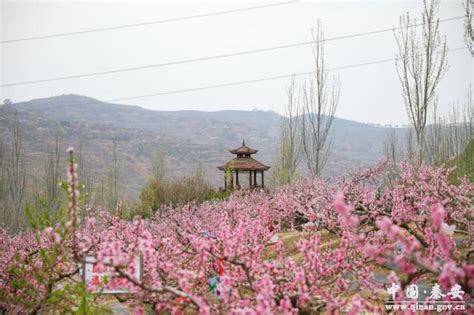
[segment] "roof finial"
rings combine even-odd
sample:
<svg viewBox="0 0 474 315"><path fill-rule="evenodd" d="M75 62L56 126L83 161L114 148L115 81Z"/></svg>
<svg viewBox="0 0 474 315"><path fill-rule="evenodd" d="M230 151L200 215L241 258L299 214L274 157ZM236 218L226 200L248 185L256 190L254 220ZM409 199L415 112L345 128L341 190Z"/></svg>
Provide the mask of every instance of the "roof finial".
<svg viewBox="0 0 474 315"><path fill-rule="evenodd" d="M245 139L242 139L242 146L245 146Z"/></svg>

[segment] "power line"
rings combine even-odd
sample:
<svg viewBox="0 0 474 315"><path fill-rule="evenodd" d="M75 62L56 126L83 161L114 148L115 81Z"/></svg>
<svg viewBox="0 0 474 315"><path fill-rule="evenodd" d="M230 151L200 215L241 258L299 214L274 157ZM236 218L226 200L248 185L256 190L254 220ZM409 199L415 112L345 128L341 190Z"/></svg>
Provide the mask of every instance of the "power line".
<svg viewBox="0 0 474 315"><path fill-rule="evenodd" d="M307 72L303 72L283 75L266 77L262 78L242 81L220 84L194 88L175 90L171 91L148 94L137 96L110 99L103 102L111 102L120 101L143 98L166 95L184 93L217 88L240 85L253 83L267 81L275 80L297 76L309 75L314 73L314 71ZM371 65L384 63L391 62L398 60L398 58L392 58L390 59L383 59L381 60L362 63L355 64L336 67L326 69L326 71L334 71L353 68ZM460 50L467 49L466 47L459 47L454 49L449 49L446 51L456 51Z"/></svg>
<svg viewBox="0 0 474 315"><path fill-rule="evenodd" d="M6 40L0 41L0 44L4 44L24 41L35 40L76 35L89 33L100 32L129 28L174 22L214 16L240 12L253 10L272 7L289 4L296 1L285 1L287 2L282 2L263 5L230 10L220 11L201 14L167 19L144 22L132 24L119 25L107 27L71 32L60 33L43 35L37 36Z"/></svg>
<svg viewBox="0 0 474 315"><path fill-rule="evenodd" d="M127 97L116 98L100 101L86 102L82 103L70 104L76 106L81 106L102 103L114 102L153 97L167 95L185 93L197 91L206 90L225 87L242 85L260 82L269 81L293 77L294 76L298 76L309 75L314 73L314 71L307 72L302 72L290 74L281 75L277 76L272 76L261 78L220 84L204 86L200 87L184 89L153 93ZM384 59L380 60L361 63L330 68L326 69L326 71L334 71L378 64L396 61L399 58L392 58L390 59ZM463 50L468 48L464 47L457 47L459 48L449 49L446 51L450 52Z"/></svg>
<svg viewBox="0 0 474 315"><path fill-rule="evenodd" d="M155 68L177 65L204 61L245 55L283 49L309 45L317 43L318 41L308 41L284 45L281 45L258 49L248 50L230 53L216 55L203 57L180 60L156 64L133 67L123 68L111 70L95 72L44 79L17 82L4 84L0 85L1 88L8 87L41 83L63 80L80 78L104 75ZM388 28L372 31L351 34L333 37L321 40L319 42L327 42L370 35L372 35L395 30L402 28L400 26L396 28ZM456 20L465 18L462 16L439 20L440 22L444 22ZM416 27L426 24L424 23L420 23L412 25Z"/></svg>

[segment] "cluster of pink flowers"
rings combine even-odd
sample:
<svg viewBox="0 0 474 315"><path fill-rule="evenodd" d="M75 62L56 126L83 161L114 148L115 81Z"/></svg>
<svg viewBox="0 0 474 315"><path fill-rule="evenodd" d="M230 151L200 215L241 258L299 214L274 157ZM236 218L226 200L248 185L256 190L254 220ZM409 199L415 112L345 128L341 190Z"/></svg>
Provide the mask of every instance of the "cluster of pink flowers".
<svg viewBox="0 0 474 315"><path fill-rule="evenodd" d="M157 311L171 311L175 314L183 314L188 307L202 314L220 313L239 314L289 314L327 312L343 310L355 315L363 310L375 312L383 310L383 301L373 300L385 291L384 284L376 279L375 274L381 267L387 269L387 280L396 283L402 288L421 281L436 282L446 289L458 283L471 300L474 292L473 234L474 230L472 201L474 185L463 180L457 187L449 183L447 169L399 164L398 176L387 181L386 164L381 164L338 183L313 179L271 191L236 192L225 200L160 211L153 219L128 221L99 210L76 226L54 227L38 232L26 232L14 236L0 229L0 307L10 312L29 312L47 307L48 295L61 288L65 282L77 280L78 266L86 256L96 257L99 268L113 268L116 277L126 279L131 293L126 296L127 303L137 306L137 312L143 312L142 306L147 303ZM129 265L136 255L141 255L143 262L142 279L138 281L130 275ZM274 240L274 234L290 231L298 238L292 245L282 239ZM209 290L210 279L219 285Z"/></svg>

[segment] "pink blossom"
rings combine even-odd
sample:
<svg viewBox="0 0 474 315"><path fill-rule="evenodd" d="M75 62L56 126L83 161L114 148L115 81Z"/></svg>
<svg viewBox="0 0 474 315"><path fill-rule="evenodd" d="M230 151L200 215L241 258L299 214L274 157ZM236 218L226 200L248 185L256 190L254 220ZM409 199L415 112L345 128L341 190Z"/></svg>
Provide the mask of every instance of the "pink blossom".
<svg viewBox="0 0 474 315"><path fill-rule="evenodd" d="M352 212L352 208L345 203L344 198L344 194L341 192L337 192L335 196L334 197L333 205L336 210L340 216L345 216L349 214Z"/></svg>
<svg viewBox="0 0 474 315"><path fill-rule="evenodd" d="M370 257L374 258L378 256L380 252L380 247L372 244L365 244L362 249L365 255L366 255L369 257Z"/></svg>
<svg viewBox="0 0 474 315"><path fill-rule="evenodd" d="M449 183L446 169L404 164L397 165L399 175L389 188L385 184L386 166L382 163L340 182L309 179L269 191L237 192L222 201L186 205L177 209L167 208L149 219L128 221L99 208L89 211L82 224L73 218L82 209L74 200L78 195L77 187L69 190L71 213L67 224L50 227L42 231L31 230L16 234L0 228L0 307L8 313L30 313L46 299L50 280L55 291L64 287L54 281L74 271L85 255L97 258L96 271L112 271L111 287L128 287L133 294L129 294L130 305L154 304L157 311L178 314L217 314L296 314L304 310L314 313L382 313L356 293L361 291L372 292L382 287L374 280L375 266L398 266L397 274L391 273L386 280L402 286L401 278L415 284L417 271L429 270L423 275L437 281L447 290L456 282L464 288L474 287L474 267L461 252L452 238L458 232L444 226L455 220L461 222L455 229L465 229L466 240L473 235L467 220L472 209L471 201L474 185L464 182L456 186ZM121 270L131 274L138 268L130 262L138 254L144 259L140 287L115 272ZM69 185L77 185L76 164L71 164ZM208 286L209 279L218 280L219 286L211 291ZM283 240L272 245L267 244L274 234ZM401 289L396 298L401 299L403 293ZM24 287L16 288L20 280ZM430 208L429 219L425 210Z"/></svg>
<svg viewBox="0 0 474 315"><path fill-rule="evenodd" d="M430 208L431 217L433 229L437 231L438 230L439 230L443 221L443 219L445 215L445 211L443 207L439 204L436 204Z"/></svg>
<svg viewBox="0 0 474 315"><path fill-rule="evenodd" d="M381 216L383 217L378 218L376 222L377 227L381 230L385 232L388 232L392 226L393 225L391 220L387 217L385 216Z"/></svg>
<svg viewBox="0 0 474 315"><path fill-rule="evenodd" d="M465 274L464 270L458 267L455 263L450 261L445 264L441 273L438 278L438 282L443 288L448 289L449 289L456 284L459 284L462 280L463 277L464 279Z"/></svg>

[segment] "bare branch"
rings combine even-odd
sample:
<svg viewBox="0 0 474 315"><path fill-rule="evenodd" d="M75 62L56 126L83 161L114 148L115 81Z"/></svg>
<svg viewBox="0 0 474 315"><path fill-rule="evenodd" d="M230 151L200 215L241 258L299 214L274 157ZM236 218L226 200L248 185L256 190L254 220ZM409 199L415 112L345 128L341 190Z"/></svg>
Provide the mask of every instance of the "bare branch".
<svg viewBox="0 0 474 315"><path fill-rule="evenodd" d="M332 125L340 97L340 83L336 77L328 77L325 66L324 45L324 35L321 24L318 20L317 28L312 32L315 44L313 48L314 61L315 65L315 74L313 79L303 89L303 104L302 141L308 169L312 175L319 176L327 162L329 157L332 144L333 127Z"/></svg>
<svg viewBox="0 0 474 315"><path fill-rule="evenodd" d="M432 107L436 106L437 98L436 88L447 70L447 49L446 38L440 35L439 28L439 20L436 16L438 10L439 4L438 0L433 0L429 3L425 0L422 15L421 15L423 26L420 35L416 31L416 19L412 19L408 13L400 18L400 31L394 32L398 47L398 53L396 65L399 78L402 88L402 96L407 109L407 113L415 131L418 160L420 162L424 159L423 155L425 136L425 129L427 122L428 113Z"/></svg>
<svg viewBox="0 0 474 315"><path fill-rule="evenodd" d="M297 169L301 159L301 125L302 119L301 114L302 110L299 101L299 96L295 94L296 88L295 78L293 76L288 91L288 99L285 110L284 117L281 118L280 127L280 143L278 155L274 164L272 174L272 178L275 185L282 185L292 182L297 176Z"/></svg>

